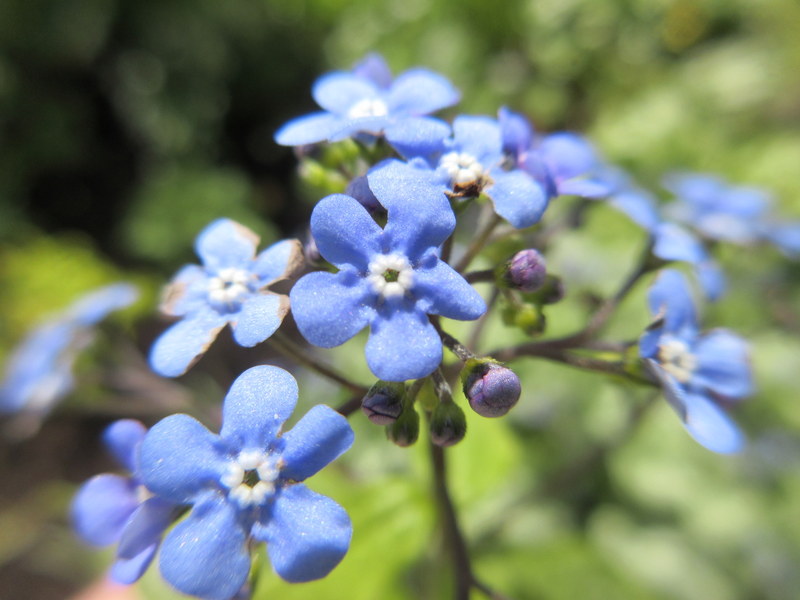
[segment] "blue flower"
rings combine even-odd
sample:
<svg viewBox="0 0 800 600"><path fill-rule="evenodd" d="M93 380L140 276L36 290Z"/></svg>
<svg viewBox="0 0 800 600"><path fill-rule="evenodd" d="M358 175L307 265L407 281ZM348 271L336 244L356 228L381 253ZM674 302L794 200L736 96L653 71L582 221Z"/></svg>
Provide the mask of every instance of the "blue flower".
<svg viewBox="0 0 800 600"><path fill-rule="evenodd" d="M96 476L83 484L74 498L71 508L72 521L77 533L88 543L99 547L118 543L115 561L111 569L111 578L120 583L129 584L139 579L149 565L159 546L163 533L176 516L176 505L152 494L142 483L138 463L138 449L146 433L145 427L136 420L120 420L109 426L104 433L104 441L119 463L131 473L130 478L108 473Z"/></svg>
<svg viewBox="0 0 800 600"><path fill-rule="evenodd" d="M596 176L604 166L595 149L584 137L570 132L558 132L547 135L538 134L524 117L503 107L498 111L504 151L514 164L534 177L543 187L547 193L548 200L561 195L573 195L591 198L606 196L609 190L605 182Z"/></svg>
<svg viewBox="0 0 800 600"><path fill-rule="evenodd" d="M71 391L75 384L72 369L78 353L92 341L92 327L105 318L109 313L129 306L138 298L138 292L134 286L126 283L117 283L98 289L83 296L65 310L35 328L23 341L12 354L6 366L5 376L0 386L0 413L12 413L21 411L41 416L47 413L54 405Z"/></svg>
<svg viewBox="0 0 800 600"><path fill-rule="evenodd" d="M359 133L375 136L385 132L387 139L412 139L424 132L446 136L449 129L445 123L423 116L457 103L461 95L447 79L426 69L418 68L406 71L393 80L387 65L379 55L373 54L367 57L350 72L334 72L324 75L315 82L312 91L314 99L324 111L297 118L284 125L275 135L276 143L288 146L299 146L325 141L337 141Z"/></svg>
<svg viewBox="0 0 800 600"><path fill-rule="evenodd" d="M296 382L288 372L274 366L258 366L245 371L233 384L224 401L222 430L218 436L187 415L172 415L155 424L141 445L141 469L145 485L157 494L177 504L192 505L191 513L164 538L159 561L163 577L181 592L213 600L232 599L245 583L251 566L249 551L251 541L266 542L268 555L276 572L286 581L301 582L323 577L341 561L349 546L352 528L347 512L330 499L311 491L301 482L341 455L353 442L353 433L346 419L325 405L314 406L291 430L281 435L281 426L294 410L298 395Z"/></svg>
<svg viewBox="0 0 800 600"><path fill-rule="evenodd" d="M452 138L429 138L428 143L418 140L403 143L393 142L394 147L407 159L421 158L425 160L429 168L435 170L449 196L457 198L466 197L476 197L483 192L493 203L495 212L517 228L525 228L538 222L547 206L548 198L542 186L524 170L513 167L507 170L500 127L496 120L486 117L461 115L454 120Z"/></svg>
<svg viewBox="0 0 800 600"><path fill-rule="evenodd" d="M650 310L657 320L640 339L640 354L649 370L659 381L667 399L682 419L684 426L693 438L708 449L721 453L732 453L740 450L744 442L743 435L733 421L728 417L724 407L751 394L753 385L749 362L749 351L745 341L727 330L719 329L702 334L698 330L695 308L684 277L677 270L663 270L648 293Z"/></svg>
<svg viewBox="0 0 800 600"><path fill-rule="evenodd" d="M667 213L671 218L691 226L708 239L723 241L744 245L767 241L773 243L786 254L793 257L800 256L800 223L782 222L772 214L771 209L773 202L768 193L758 188L732 185L715 175L696 173L673 173L664 178L664 186L676 195L676 200L667 206Z"/></svg>
<svg viewBox="0 0 800 600"><path fill-rule="evenodd" d="M426 315L432 314L460 320L476 319L487 310L483 299L457 272L439 258L439 247L451 234L455 226L455 217L434 173L412 167L398 161L389 161L369 173L369 186L388 213L386 228L381 229L356 199L340 194L325 197L314 209L311 219L311 230L322 256L339 269L338 273L316 272L303 276L290 292L293 316L301 333L312 345L332 347L342 344L366 326L371 328L365 351L368 365L374 374L383 380L398 381L423 377L431 373L442 361L442 342Z"/></svg>
<svg viewBox="0 0 800 600"><path fill-rule="evenodd" d="M652 194L635 184L623 170L608 164L595 171L595 179L601 182L608 190L603 201L627 216L650 234L653 255L665 261L678 261L690 264L707 298L715 300L723 295L726 285L724 273L699 239L681 226L663 219L656 199Z"/></svg>
<svg viewBox="0 0 800 600"><path fill-rule="evenodd" d="M207 226L196 239L195 248L204 265L186 265L180 270L166 290L161 307L163 314L182 318L157 339L150 353L150 364L157 373L172 377L181 375L201 356L227 323L232 326L234 341L243 346L252 347L268 338L277 330L289 308L287 297L268 291L267 286L287 277L302 264L302 248L298 240L284 240L255 255L259 239L251 230L229 219L220 219Z"/></svg>

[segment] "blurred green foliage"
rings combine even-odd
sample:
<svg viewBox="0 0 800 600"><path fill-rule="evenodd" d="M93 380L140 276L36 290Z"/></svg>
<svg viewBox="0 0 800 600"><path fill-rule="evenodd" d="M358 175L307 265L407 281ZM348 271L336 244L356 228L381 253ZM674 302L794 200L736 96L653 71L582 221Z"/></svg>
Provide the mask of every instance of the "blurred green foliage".
<svg viewBox="0 0 800 600"><path fill-rule="evenodd" d="M380 51L396 71L422 64L446 74L464 93L459 111L492 114L503 104L528 114L541 130L572 129L588 133L603 152L656 190L661 173L675 168L714 171L734 181L773 189L785 215L800 217L800 5L794 0L513 0L499 4L478 0L138 0L5 0L0 5L0 352L3 357L33 323L88 288L120 278L133 278L153 291L192 254L191 243L199 228L222 214L240 220L269 240L302 233L316 191L296 181L294 156L272 142L272 133L283 121L313 109L309 86L315 77L331 68L346 68L368 51ZM663 400L646 404L646 391L539 361L517 364L525 389L520 405L504 420L483 420L470 413L467 440L453 448L450 481L480 577L513 598L794 599L800 586L800 413L795 406L800 368L800 265L786 263L771 249L720 248L732 284L729 298L705 311L707 325L732 327L752 341L759 393L735 413L751 436L749 451L734 459L715 456L690 441ZM381 431L356 414L357 445L338 465L308 483L346 506L356 524L352 550L340 567L324 581L289 587L266 569L257 584L257 598L444 598L451 593L424 443L408 451L387 444ZM109 557L84 551L69 533L64 513L73 484L111 464L96 457L81 468L39 469L45 450L77 457L101 452L85 431L2 453L7 491L0 494L0 586L22 597L59 598L99 574ZM568 284L568 301L546 310L550 334L567 333L579 327L586 315L586 291L606 295L622 280L645 242L641 232L609 208L596 206L582 230L555 241L547 262ZM609 336L633 340L648 321L640 285L612 324ZM368 382L358 338L331 353L335 364ZM483 333L483 351L524 339L497 319ZM308 404L347 399L309 375L300 384ZM139 589L145 598L173 598L152 569ZM152 292L139 311L144 318L156 304ZM22 482L7 479L23 469L35 474Z"/></svg>

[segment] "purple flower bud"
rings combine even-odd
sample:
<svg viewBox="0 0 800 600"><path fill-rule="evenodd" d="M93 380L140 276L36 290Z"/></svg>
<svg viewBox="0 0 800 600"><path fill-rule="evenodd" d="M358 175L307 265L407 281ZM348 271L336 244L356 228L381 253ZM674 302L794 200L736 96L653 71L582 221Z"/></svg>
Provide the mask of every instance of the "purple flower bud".
<svg viewBox="0 0 800 600"><path fill-rule="evenodd" d="M405 394L405 387L404 383L377 381L370 389L362 401L362 411L369 419L373 423L377 425L389 425L393 423L400 417L403 407L403 398Z"/></svg>
<svg viewBox="0 0 800 600"><path fill-rule="evenodd" d="M467 426L466 419L463 410L452 401L444 401L438 403L431 416L430 427L430 434L432 442L436 445L444 447L451 446L461 441L465 437Z"/></svg>
<svg viewBox="0 0 800 600"><path fill-rule="evenodd" d="M518 376L511 370L490 359L473 359L468 361L462 374L463 390L473 410L484 417L499 417L504 415L518 402L521 392L521 386Z"/></svg>
<svg viewBox="0 0 800 600"><path fill-rule="evenodd" d="M536 249L526 249L516 253L507 264L507 269L505 274L505 278L510 287L525 292L533 292L540 288L545 282L547 273L545 259Z"/></svg>

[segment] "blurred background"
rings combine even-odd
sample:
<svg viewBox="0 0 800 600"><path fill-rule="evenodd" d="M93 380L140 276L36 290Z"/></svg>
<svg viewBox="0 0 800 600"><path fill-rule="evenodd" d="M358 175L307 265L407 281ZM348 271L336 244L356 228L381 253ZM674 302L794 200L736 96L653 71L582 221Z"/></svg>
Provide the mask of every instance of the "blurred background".
<svg viewBox="0 0 800 600"><path fill-rule="evenodd" d="M315 110L309 86L323 71L348 68L370 50L382 53L395 72L421 64L444 74L464 93L458 112L492 114L503 104L528 115L540 130L570 129L588 134L602 152L656 192L663 173L676 169L716 172L734 182L761 185L773 192L782 215L800 219L800 4L793 0L422 0L4 0L0 5L0 361L34 324L90 288L122 278L137 282L145 292L143 300L111 321L78 368L84 383L29 439L1 442L0 454L0 598L63 599L102 575L113 554L85 549L68 528L67 507L78 483L114 466L97 437L118 416L135 416L150 424L174 410L213 410L239 366L274 360L264 351L247 352L225 339L180 384L148 376L142 356L165 323L154 312L159 288L182 263L195 261L191 243L201 228L219 215L236 219L261 234L263 242L302 235L316 195L298 182L295 156L272 141L273 132L288 119ZM520 405L505 419L490 422L469 414L470 434L452 453L451 483L480 578L512 598L794 599L800 586L800 424L797 374L800 370L800 267L771 248L718 248L732 285L728 298L704 311L707 326L727 326L751 340L759 393L735 412L751 440L747 452L732 459L713 455L689 439L664 401L647 404L647 391L541 362L518 363L525 390ZM328 579L290 587L266 569L258 584L258 598L445 598L451 589L431 497L425 444L407 451L386 443L380 430L355 414L356 445L341 462L309 483L347 507L356 525L351 553ZM644 243L643 234L617 214L598 206L581 231L556 243L549 264L575 292L607 293L619 284ZM638 287L613 325L612 336L634 340L647 322L643 286ZM573 331L586 316L585 306L575 299L547 314L553 333ZM325 356L369 384L359 339ZM301 396L308 405L346 400L323 380L301 377ZM142 599L175 598L152 570L134 592ZM523 339L497 322L485 332L486 350Z"/></svg>

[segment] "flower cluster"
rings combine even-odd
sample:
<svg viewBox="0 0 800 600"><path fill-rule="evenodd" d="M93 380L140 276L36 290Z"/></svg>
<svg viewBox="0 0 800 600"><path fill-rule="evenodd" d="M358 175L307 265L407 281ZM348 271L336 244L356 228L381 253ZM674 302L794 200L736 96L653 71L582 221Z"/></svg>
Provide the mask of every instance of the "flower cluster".
<svg viewBox="0 0 800 600"><path fill-rule="evenodd" d="M300 334L289 326L271 339L271 347L358 396L337 409L315 405L289 431L282 431L299 398L296 380L280 367L260 364L239 369L221 406L221 427L217 435L189 414L171 414L148 430L139 421L119 420L106 431L105 442L130 475L101 474L80 487L71 512L78 533L92 545L118 544L111 577L126 584L138 579L157 554L162 577L180 592L211 600L247 597L254 545L263 542L275 573L290 583L325 577L345 556L353 533L350 517L334 500L311 491L303 482L350 449L355 436L347 421L361 399L362 412L398 446L414 444L426 422L435 464L437 452L466 438L467 418L451 388L459 376L464 397L474 413L487 418L503 417L525 396L511 361L533 356L660 387L691 435L706 448L719 453L737 452L745 438L727 414L728 407L753 393L747 343L723 328L701 333L689 284L679 271L663 268L647 294L653 321L639 340L601 340L604 325L639 280L673 261L688 263L708 298L720 298L726 285L722 269L713 259L711 241L773 242L787 254L800 254L800 227L774 218L761 192L732 187L711 176L672 175L666 185L680 199L665 205L601 155L586 138L571 132L541 133L522 115L501 107L496 116L458 115L449 123L429 115L456 103L461 95L446 78L425 69L413 69L393 78L383 58L371 54L350 71L326 74L311 90L322 111L289 121L274 136L278 144L303 147L302 161L324 153L314 146L354 139L345 146L359 158L331 169L340 185L314 205L305 257L299 240L282 240L257 254L258 236L229 218L212 222L198 235L194 246L202 264L183 266L165 290L160 311L176 320L155 341L148 356L151 369L164 377L180 377L198 360L227 324L237 344L251 349L277 333L289 313ZM633 275L572 335L547 338L549 309L570 292L546 257L549 242L566 228L579 228L581 213L604 203L624 213L647 233L647 245ZM76 339L110 311L130 303L132 291L122 285L86 299L37 332L13 358L0 400L4 412L24 406L45 410L70 387ZM366 329L364 355L375 380L362 384L315 357L302 340L321 348L339 347ZM506 324L537 340L480 353L481 331L495 307ZM448 319L475 323L463 344L450 333ZM458 362L446 362L445 347Z"/></svg>

